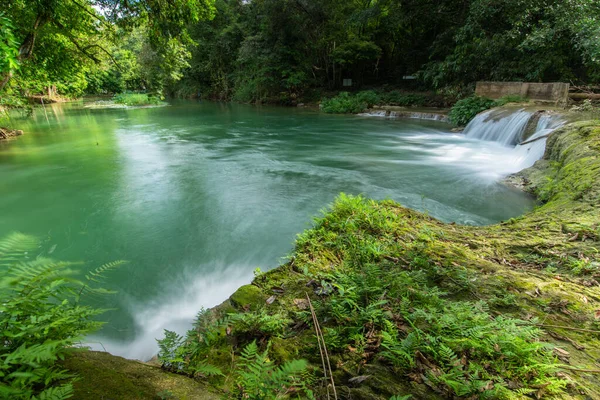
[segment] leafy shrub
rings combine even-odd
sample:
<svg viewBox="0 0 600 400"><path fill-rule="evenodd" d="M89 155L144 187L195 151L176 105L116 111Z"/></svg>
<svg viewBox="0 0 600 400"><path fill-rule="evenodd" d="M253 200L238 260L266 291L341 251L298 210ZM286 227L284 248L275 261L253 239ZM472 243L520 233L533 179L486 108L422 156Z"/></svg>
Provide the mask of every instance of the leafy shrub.
<svg viewBox="0 0 600 400"><path fill-rule="evenodd" d="M368 109L368 104L355 96L350 95L350 93L346 92L340 92L338 95L330 99L326 99L321 102L321 108L323 112L330 113L358 113L363 112L367 107Z"/></svg>
<svg viewBox="0 0 600 400"><path fill-rule="evenodd" d="M113 101L118 104L122 104L128 106L138 106L155 105L159 105L163 102L157 97L151 96L147 94L129 93L122 93L114 96Z"/></svg>
<svg viewBox="0 0 600 400"><path fill-rule="evenodd" d="M594 102L590 99L586 99L579 103L571 107L569 111L580 114L577 118L586 119L600 119L600 102Z"/></svg>
<svg viewBox="0 0 600 400"><path fill-rule="evenodd" d="M503 106L509 103L524 103L529 101L527 98L519 95L506 95L496 100L494 106L497 107Z"/></svg>
<svg viewBox="0 0 600 400"><path fill-rule="evenodd" d="M488 98L476 96L472 96L458 101L452 108L449 114L449 118L452 123L459 126L466 126L477 114L493 107L495 104L494 100Z"/></svg>
<svg viewBox="0 0 600 400"><path fill-rule="evenodd" d="M427 100L425 96L421 94L408 94L395 90L383 95L384 102L387 104L408 107L417 106L417 107L425 105Z"/></svg>
<svg viewBox="0 0 600 400"><path fill-rule="evenodd" d="M0 325L3 329L0 333L0 398L21 399L62 399L70 397L73 392L72 383L74 376L56 366L55 362L60 359L86 335L100 327L101 323L92 319L104 311L81 304L82 296L93 293L100 294L108 291L90 287L90 283L96 282L103 273L117 267L120 263L114 263L103 266L89 273L83 281L77 280L72 269L73 264L42 258L28 259L27 254L40 246L33 237L20 234L13 234L0 240Z"/></svg>
<svg viewBox="0 0 600 400"><path fill-rule="evenodd" d="M361 103L363 103L367 105L367 107L371 107L381 102L381 98L380 97L375 91L369 90L368 91L364 91L358 92L355 96L356 99Z"/></svg>

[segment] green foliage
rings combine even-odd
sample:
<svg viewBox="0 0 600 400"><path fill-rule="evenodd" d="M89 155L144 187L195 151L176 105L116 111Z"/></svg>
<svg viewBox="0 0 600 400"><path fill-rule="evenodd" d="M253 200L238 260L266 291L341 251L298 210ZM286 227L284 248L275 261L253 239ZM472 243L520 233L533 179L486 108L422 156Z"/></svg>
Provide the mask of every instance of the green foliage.
<svg viewBox="0 0 600 400"><path fill-rule="evenodd" d="M362 91L357 93L355 96L358 102L363 103L369 108L380 103L381 102L381 98L380 97L376 92L371 90L366 90L368 91Z"/></svg>
<svg viewBox="0 0 600 400"><path fill-rule="evenodd" d="M395 90L382 95L383 103L390 105L408 107L417 106L415 107L424 106L427 100L425 96L421 94L407 94L400 91Z"/></svg>
<svg viewBox="0 0 600 400"><path fill-rule="evenodd" d="M2 13L0 13L0 74L7 73L18 68L18 43L13 32L15 30L11 20Z"/></svg>
<svg viewBox="0 0 600 400"><path fill-rule="evenodd" d="M494 107L500 107L510 103L523 103L528 102L528 99L518 95L508 95L496 100L483 97L475 96L468 97L458 101L451 109L449 115L450 121L457 126L465 126L479 113Z"/></svg>
<svg viewBox="0 0 600 400"><path fill-rule="evenodd" d="M0 325L4 328L0 334L0 397L15 399L65 399L73 394L72 383L74 376L56 366L56 361L64 358L65 354L85 336L102 325L93 318L104 311L81 304L82 296L93 293L100 294L107 292L90 286L101 274L117 267L120 263L114 263L97 269L83 281L77 279L72 263L58 262L39 257L28 256L35 253L39 246L36 239L22 234L12 234L0 240L0 268L2 272L0 282Z"/></svg>
<svg viewBox="0 0 600 400"><path fill-rule="evenodd" d="M465 126L479 113L493 107L495 104L494 100L488 98L476 96L472 96L458 101L452 108L449 114L449 118L452 123L459 126Z"/></svg>
<svg viewBox="0 0 600 400"><path fill-rule="evenodd" d="M234 394L234 398L256 400L270 400L290 398L294 392L297 396L302 395L309 399L314 399L313 392L308 388L313 379L307 369L307 362L303 360L296 360L288 361L279 367L275 366L268 356L270 346L270 342L264 352L260 352L255 342L251 342L244 349L239 357L236 381L237 389Z"/></svg>
<svg viewBox="0 0 600 400"><path fill-rule="evenodd" d="M351 346L359 355L368 350L374 332L380 332L382 340L380 356L387 360L401 373L405 374L428 365L430 384L452 395L461 396L482 394L497 399L508 390L501 378L509 369L512 380L520 385L535 387L543 382L549 383L548 390L552 392L560 392L566 383L553 377L558 367L554 362L550 346L539 341L540 330L516 319L497 317L492 317L485 302L446 301L446 294L431 284L433 276L421 270L407 271L385 270L375 265L363 264L362 269L353 268L336 273L328 278L336 291L327 301L319 304L320 319L332 319L334 323L325 336L328 348L341 351ZM532 368L537 372L531 376Z"/></svg>
<svg viewBox="0 0 600 400"><path fill-rule="evenodd" d="M120 0L85 0L76 2L61 0L41 2L21 0L13 1L2 0L0 6L4 14L0 23L0 91L23 95L43 94L76 97L84 93L89 83L91 93L118 92L128 89L147 89L159 94L164 86L180 79L184 68L189 68L190 48L193 44L189 37L187 29L190 23L212 18L214 14L214 0L182 0L170 2L150 0L131 2ZM136 46L131 46L131 37L137 41ZM138 85L132 88L134 80Z"/></svg>
<svg viewBox="0 0 600 400"><path fill-rule="evenodd" d="M600 120L600 103L593 101L589 99L586 99L570 108L570 111L576 115L576 118L583 120L587 119L592 120Z"/></svg>
<svg viewBox="0 0 600 400"><path fill-rule="evenodd" d="M436 87L442 87L451 83L472 82L479 80L493 80L546 81L578 79L597 81L599 45L591 39L600 29L597 22L600 12L595 2L587 0L568 1L548 0L541 2L528 2L517 0L506 0L494 7L486 0L470 1L468 8L461 13L460 21L448 35L441 35L435 40L432 49L435 59L426 65L422 75L425 80Z"/></svg>
<svg viewBox="0 0 600 400"><path fill-rule="evenodd" d="M249 335L255 337L262 337L279 336L283 334L284 328L292 322L292 321L283 315L277 314L271 315L262 310L250 313L232 314L230 317L230 322L233 327L233 331L237 334L242 335Z"/></svg>
<svg viewBox="0 0 600 400"><path fill-rule="evenodd" d="M527 103L529 100L526 98L519 95L506 95L495 101L494 106L497 107L503 106L510 103Z"/></svg>
<svg viewBox="0 0 600 400"><path fill-rule="evenodd" d="M135 93L122 93L114 96L113 101L118 104L121 104L129 106L136 106L159 105L163 102L158 98L147 94Z"/></svg>
<svg viewBox="0 0 600 400"><path fill-rule="evenodd" d="M367 102L362 100L362 97L345 92L340 92L338 95L330 99L326 99L321 102L321 111L328 113L359 113L364 111L368 106Z"/></svg>
<svg viewBox="0 0 600 400"><path fill-rule="evenodd" d="M440 232L425 227L417 234L404 232L408 219L416 218L394 208L358 197L340 195L331 211L317 221L314 229L299 236L297 246L298 252L332 254L345 261L335 272L321 271L310 279L325 281L333 288L322 300L314 301L319 321L328 321L323 330L327 346L333 354L352 352L360 363L377 357L385 359L399 375L424 373L426 385L447 396L480 396L484 398L511 398L511 385L531 390L543 384L549 394L563 393L566 382L554 376L559 366L554 359L551 346L539 340L541 332L532 322L494 315L489 307L504 307L514 305L514 295L494 296L487 302L466 300L473 278L472 273L451 262L446 263L435 257L443 237Z"/></svg>

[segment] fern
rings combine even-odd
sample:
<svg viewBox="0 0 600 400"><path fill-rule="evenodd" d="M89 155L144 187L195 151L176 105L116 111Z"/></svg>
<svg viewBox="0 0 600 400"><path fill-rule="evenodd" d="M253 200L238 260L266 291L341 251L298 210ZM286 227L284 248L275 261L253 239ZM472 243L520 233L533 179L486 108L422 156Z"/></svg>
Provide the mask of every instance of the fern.
<svg viewBox="0 0 600 400"><path fill-rule="evenodd" d="M290 360L277 368L268 357L270 342L264 352L260 352L255 341L245 347L239 358L239 368L237 372L237 385L236 398L255 400L269 400L280 399L290 393L302 393L307 399L314 399L313 392L309 389L309 385L312 380L311 376L307 371L307 362L303 360Z"/></svg>
<svg viewBox="0 0 600 400"><path fill-rule="evenodd" d="M55 387L52 387L45 390L38 395L33 397L33 400L59 400L66 399L72 397L74 393L72 384L67 384L59 386Z"/></svg>
<svg viewBox="0 0 600 400"><path fill-rule="evenodd" d="M75 277L74 263L59 262L29 254L39 246L38 242L35 238L20 234L12 234L0 240L0 325L2 329L0 335L0 398L21 399L57 400L70 397L73 392L71 382L74 376L54 365L56 361L63 358L69 349L77 344L82 337L97 329L102 324L92 319L103 311L80 304L79 295L85 284Z"/></svg>
<svg viewBox="0 0 600 400"><path fill-rule="evenodd" d="M10 265L16 261L21 259L29 253L39 247L39 241L34 237L18 233L12 233L0 239L0 267Z"/></svg>
<svg viewBox="0 0 600 400"><path fill-rule="evenodd" d="M207 363L200 363L192 368L192 369L196 375L197 374L208 377L213 376L224 376L224 375L220 369L214 366Z"/></svg>

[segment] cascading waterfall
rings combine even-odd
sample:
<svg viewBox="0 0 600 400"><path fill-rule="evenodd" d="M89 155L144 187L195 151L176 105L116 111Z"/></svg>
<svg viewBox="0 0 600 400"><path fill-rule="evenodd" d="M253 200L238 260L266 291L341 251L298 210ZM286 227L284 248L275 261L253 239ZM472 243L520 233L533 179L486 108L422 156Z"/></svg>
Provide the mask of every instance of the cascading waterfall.
<svg viewBox="0 0 600 400"><path fill-rule="evenodd" d="M522 109L516 110L498 109L500 110L491 110L480 114L469 123L464 132L468 138L497 142L507 147L508 152L506 162L512 164L510 169L516 172L531 166L544 155L547 135L564 123L558 116L542 111L530 111Z"/></svg>
<svg viewBox="0 0 600 400"><path fill-rule="evenodd" d="M498 142L504 145L513 146L518 144L525 130L533 113L523 110L519 110L515 112L508 110L492 110L480 114L473 119L465 128L464 133L467 137L481 140Z"/></svg>

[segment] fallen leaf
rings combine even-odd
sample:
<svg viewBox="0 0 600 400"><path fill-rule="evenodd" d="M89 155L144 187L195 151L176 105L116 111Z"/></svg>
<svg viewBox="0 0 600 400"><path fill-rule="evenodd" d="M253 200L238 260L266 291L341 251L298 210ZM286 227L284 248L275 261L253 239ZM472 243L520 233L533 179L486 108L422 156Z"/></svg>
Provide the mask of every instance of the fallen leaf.
<svg viewBox="0 0 600 400"><path fill-rule="evenodd" d="M303 310L309 308L308 300L299 298L298 299L294 299L293 302L299 309Z"/></svg>
<svg viewBox="0 0 600 400"><path fill-rule="evenodd" d="M560 356L564 356L566 357L570 356L570 353L567 351L563 349L556 347L555 346L554 351L556 353Z"/></svg>
<svg viewBox="0 0 600 400"><path fill-rule="evenodd" d="M362 375L349 379L350 384L351 383L355 383L359 384L361 383L370 377L370 375Z"/></svg>
<svg viewBox="0 0 600 400"><path fill-rule="evenodd" d="M271 304L275 301L276 297L273 295L274 296L270 296L266 301L266 303L270 305Z"/></svg>

